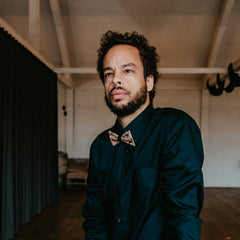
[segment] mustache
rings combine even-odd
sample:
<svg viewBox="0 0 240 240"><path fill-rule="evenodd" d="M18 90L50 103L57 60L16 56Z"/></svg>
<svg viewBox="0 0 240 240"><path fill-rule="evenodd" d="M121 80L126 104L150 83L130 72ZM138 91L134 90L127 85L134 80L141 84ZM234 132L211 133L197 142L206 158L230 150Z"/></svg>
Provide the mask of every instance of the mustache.
<svg viewBox="0 0 240 240"><path fill-rule="evenodd" d="M128 92L125 88L121 87L113 87L109 93L109 97L113 91L116 90L122 90L128 93Z"/></svg>

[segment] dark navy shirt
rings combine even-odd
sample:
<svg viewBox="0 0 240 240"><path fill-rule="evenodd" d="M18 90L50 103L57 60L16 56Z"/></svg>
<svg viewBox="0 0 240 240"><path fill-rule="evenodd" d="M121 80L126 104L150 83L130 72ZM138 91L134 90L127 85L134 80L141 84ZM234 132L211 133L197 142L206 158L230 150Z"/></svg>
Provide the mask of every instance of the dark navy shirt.
<svg viewBox="0 0 240 240"><path fill-rule="evenodd" d="M124 129L117 120L113 127L103 132L96 138L91 147L90 156L89 172L87 186L87 201L83 209L84 222L83 227L86 232L85 239L132 240L195 240L200 239L201 222L199 215L203 202L203 180L202 175L203 153L202 143L199 128L193 119L182 111L170 108L159 108L155 109L150 105ZM137 146L132 146L122 142L113 147L109 139L108 130L120 135L129 129Z"/></svg>

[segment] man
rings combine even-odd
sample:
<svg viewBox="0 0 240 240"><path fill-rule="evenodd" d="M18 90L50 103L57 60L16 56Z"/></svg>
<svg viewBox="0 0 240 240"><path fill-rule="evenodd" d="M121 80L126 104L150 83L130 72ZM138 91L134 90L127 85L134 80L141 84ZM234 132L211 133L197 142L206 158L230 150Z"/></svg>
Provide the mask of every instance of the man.
<svg viewBox="0 0 240 240"><path fill-rule="evenodd" d="M200 133L195 121L185 113L179 110L168 108L153 108L152 103L155 91L154 87L159 75L157 71L158 56L155 48L150 46L145 38L135 32L122 34L109 31L103 36L98 54L98 70L100 77L103 82L105 91L105 100L111 111L117 115L117 119L115 125L98 136L91 146L89 172L87 188L87 201L83 209L84 222L83 227L86 232L85 239L117 240L121 239L128 240L195 240L200 238L201 221L198 217L203 203L203 182L202 175L203 151Z"/></svg>

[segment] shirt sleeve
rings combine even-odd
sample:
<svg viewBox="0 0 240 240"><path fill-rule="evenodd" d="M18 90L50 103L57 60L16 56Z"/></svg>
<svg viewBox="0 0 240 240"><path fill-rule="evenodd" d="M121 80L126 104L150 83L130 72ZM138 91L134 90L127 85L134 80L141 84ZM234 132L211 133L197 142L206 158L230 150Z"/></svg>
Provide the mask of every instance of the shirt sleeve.
<svg viewBox="0 0 240 240"><path fill-rule="evenodd" d="M165 146L163 163L161 167L161 187L164 198L162 206L163 208L165 222L164 231L164 239L171 240L199 240L200 238L201 224L202 222L199 216L202 206L204 193L202 172L203 156L203 150L200 132L197 125L192 118L186 115L179 121L173 121L170 129L166 136L166 144Z"/></svg>
<svg viewBox="0 0 240 240"><path fill-rule="evenodd" d="M85 240L107 240L107 237L105 229L105 217L103 204L103 200L102 189L100 185L100 181L98 179L96 171L96 168L94 164L94 155L91 146L90 156L90 160L88 173L87 188L87 199L86 203L83 208L82 214L85 219L83 223L83 228L85 231Z"/></svg>

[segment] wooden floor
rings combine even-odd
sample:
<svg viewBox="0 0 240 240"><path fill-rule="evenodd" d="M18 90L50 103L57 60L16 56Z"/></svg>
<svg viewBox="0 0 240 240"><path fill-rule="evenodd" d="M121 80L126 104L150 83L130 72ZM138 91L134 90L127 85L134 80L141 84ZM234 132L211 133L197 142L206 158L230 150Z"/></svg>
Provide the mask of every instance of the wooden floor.
<svg viewBox="0 0 240 240"><path fill-rule="evenodd" d="M70 189L64 189L59 192L59 200L54 204L45 209L42 213L34 218L32 222L23 227L16 235L14 239L19 240L84 240L84 232L82 229L82 225L83 219L81 215L82 208L86 200L86 195L85 190L81 189L74 188Z"/></svg>
<svg viewBox="0 0 240 240"><path fill-rule="evenodd" d="M84 233L81 227L83 220L81 216L81 210L86 198L86 194L84 190L78 189L66 189L60 191L59 200L54 204L46 209L39 215L34 218L32 222L23 227L16 235L15 240L84 240ZM240 188L205 188L205 198L204 207L201 214L201 219L203 220L201 240L240 240Z"/></svg>
<svg viewBox="0 0 240 240"><path fill-rule="evenodd" d="M205 198L204 205L203 209L201 213L201 219L203 220L201 240L240 240L240 188L206 188L205 191Z"/></svg>

